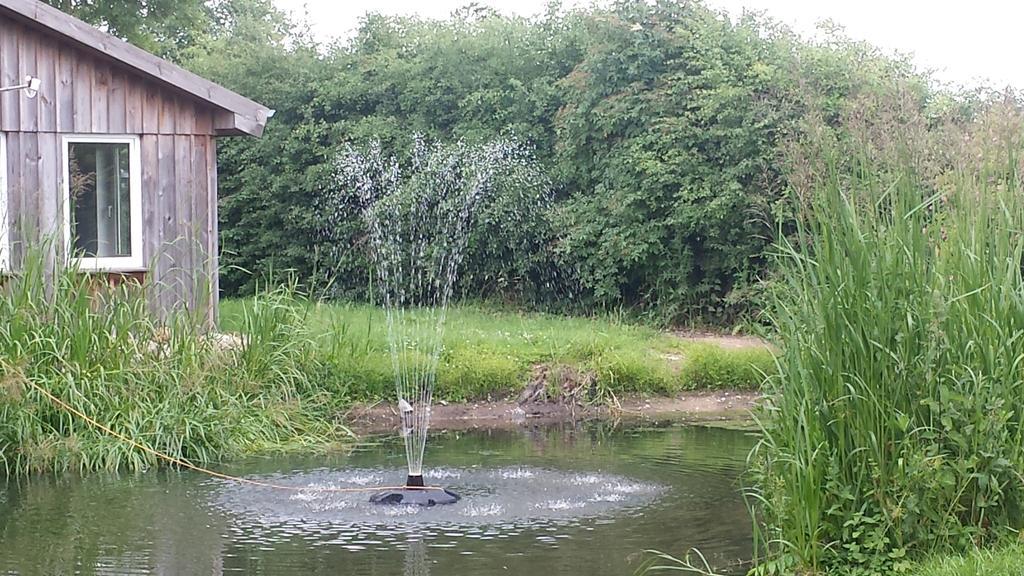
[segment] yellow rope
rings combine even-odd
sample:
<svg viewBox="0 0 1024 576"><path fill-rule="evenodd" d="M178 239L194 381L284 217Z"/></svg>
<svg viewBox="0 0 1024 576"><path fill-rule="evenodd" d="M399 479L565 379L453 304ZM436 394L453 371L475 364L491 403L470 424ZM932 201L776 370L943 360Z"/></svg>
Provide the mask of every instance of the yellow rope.
<svg viewBox="0 0 1024 576"><path fill-rule="evenodd" d="M136 448L180 467L192 470L213 477L225 480L272 489L291 491L308 491L338 493L350 493L404 489L421 490L440 489L432 486L415 487L411 486L391 486L344 488L329 487L325 488L316 488L284 485L238 477L210 470L164 453L142 444L122 434L111 429L70 405L37 384L31 380L27 380L28 384L46 397L56 405L109 435L129 444Z"/></svg>

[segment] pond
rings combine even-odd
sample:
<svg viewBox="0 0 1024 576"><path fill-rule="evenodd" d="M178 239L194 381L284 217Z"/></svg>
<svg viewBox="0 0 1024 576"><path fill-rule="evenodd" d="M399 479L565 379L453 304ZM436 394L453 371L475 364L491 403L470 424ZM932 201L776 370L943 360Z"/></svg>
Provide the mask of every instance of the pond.
<svg viewBox="0 0 1024 576"><path fill-rule="evenodd" d="M136 475L95 475L0 482L0 574L260 574L445 575L552 574L621 575L633 573L645 548L681 553L696 546L716 565L738 572L751 553L751 525L740 492L740 477L753 437L740 431L701 427L616 427L603 423L509 431L448 432L433 435L427 447L427 478L461 493L464 499L455 505L424 508L368 505L368 493L334 493L325 488L402 482L406 460L401 443L387 437L358 447L346 454L247 460L220 467L223 472L302 488L290 491L241 485L186 472L162 471Z"/></svg>

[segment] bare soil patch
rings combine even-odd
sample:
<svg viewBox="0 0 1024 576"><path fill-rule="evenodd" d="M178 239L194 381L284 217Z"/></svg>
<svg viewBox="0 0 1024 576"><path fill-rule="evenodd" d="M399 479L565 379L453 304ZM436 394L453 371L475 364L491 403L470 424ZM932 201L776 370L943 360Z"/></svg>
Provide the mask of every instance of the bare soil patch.
<svg viewBox="0 0 1024 576"><path fill-rule="evenodd" d="M755 336L735 335L725 335L708 332L690 331L678 331L671 334L683 340L692 342L712 344L725 349L766 348L772 347L767 342Z"/></svg>
<svg viewBox="0 0 1024 576"><path fill-rule="evenodd" d="M559 365L537 365L517 398L451 404L435 403L431 411L430 428L440 430L505 429L598 419L629 421L686 421L699 422L747 419L761 396L758 392L721 390L688 392L669 397L624 396L619 398L616 406L587 404L585 399L594 382L595 375ZM397 408L392 403L380 402L372 405L357 405L344 415L344 423L358 434L399 432ZM727 349L766 348L770 345L757 337L721 335L697 332L674 332L674 336L687 341L716 345ZM662 354L663 359L675 368L685 359L680 354Z"/></svg>
<svg viewBox="0 0 1024 576"><path fill-rule="evenodd" d="M671 397L627 397L620 399L619 406L586 406L549 402L519 404L513 400L475 402L454 404L436 404L432 407L431 428L441 430L506 429L599 419L629 421L687 421L732 420L748 418L760 396L757 392L710 391L686 393ZM345 424L359 434L398 432L398 416L394 405L379 403L374 405L355 406L345 417Z"/></svg>

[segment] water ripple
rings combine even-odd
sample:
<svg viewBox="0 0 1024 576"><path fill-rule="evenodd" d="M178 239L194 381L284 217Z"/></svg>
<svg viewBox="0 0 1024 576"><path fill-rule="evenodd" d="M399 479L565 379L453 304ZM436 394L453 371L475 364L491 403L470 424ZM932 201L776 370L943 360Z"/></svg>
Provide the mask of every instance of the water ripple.
<svg viewBox="0 0 1024 576"><path fill-rule="evenodd" d="M214 506L237 518L235 528L265 544L304 532L354 551L373 545L402 543L411 534L433 540L432 546L445 545L438 538L462 538L486 540L517 535L526 529L556 532L585 518L609 518L624 511L643 508L665 492L665 486L633 480L624 476L595 472L581 473L522 466L494 469L460 468L440 468L427 477L428 483L442 483L464 497L458 504L428 508L415 506L373 505L368 502L369 492L339 493L330 489L367 484L368 480L402 477L401 471L378 469L315 470L249 477L253 479L309 489L294 493L264 487L211 480Z"/></svg>

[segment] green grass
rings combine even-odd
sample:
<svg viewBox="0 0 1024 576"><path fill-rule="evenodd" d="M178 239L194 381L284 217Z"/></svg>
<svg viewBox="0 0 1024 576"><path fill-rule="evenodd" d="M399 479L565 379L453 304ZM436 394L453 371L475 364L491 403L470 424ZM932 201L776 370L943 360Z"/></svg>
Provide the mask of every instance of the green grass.
<svg viewBox="0 0 1024 576"><path fill-rule="evenodd" d="M913 576L1024 576L1024 544L1015 543L1008 546L991 550L973 550L963 555L939 556L925 561L914 567L909 574Z"/></svg>
<svg viewBox="0 0 1024 576"><path fill-rule="evenodd" d="M454 402L515 394L526 382L532 367L539 364L564 365L596 373L600 392L605 395L626 393L669 394L684 390L724 388L754 389L760 385L762 371L772 368L772 355L767 349L725 350L709 344L686 342L652 328L621 323L606 319L575 318L535 313L519 313L466 305L451 307L447 316L444 349L438 371L437 397ZM394 386L383 310L372 305L313 303L306 305L307 328L318 340L319 356L326 371L322 376L339 395L358 401L392 400ZM251 300L232 300L221 303L221 329L242 332L246 329L239 321L251 306Z"/></svg>

